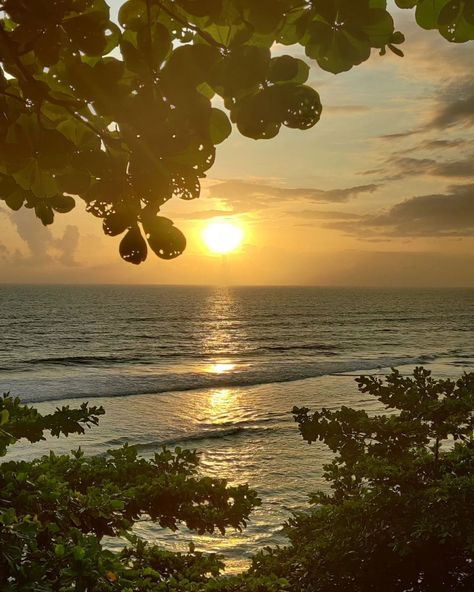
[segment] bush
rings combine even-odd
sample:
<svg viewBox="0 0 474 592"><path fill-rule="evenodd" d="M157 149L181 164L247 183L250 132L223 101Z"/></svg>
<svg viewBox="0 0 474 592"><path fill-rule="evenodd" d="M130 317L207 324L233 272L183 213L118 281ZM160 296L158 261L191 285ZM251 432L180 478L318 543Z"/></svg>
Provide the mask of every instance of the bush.
<svg viewBox="0 0 474 592"><path fill-rule="evenodd" d="M331 491L312 494L312 511L295 513L286 526L289 545L257 554L248 573L222 578L222 557L198 553L192 545L187 553L173 553L148 543L131 534L132 525L145 514L164 527L176 530L181 523L200 533L244 527L251 511L259 502L256 494L246 486L231 487L226 481L199 476L197 452L178 449L161 451L148 460L139 457L134 446L110 450L107 457L87 457L79 450L68 455L51 454L30 462L4 462L0 467L0 589L4 592L337 592L466 592L474 590L474 372L455 380L434 380L426 369L416 368L412 377L404 377L394 369L384 381L372 376L357 379L359 391L376 397L388 412L379 416L345 407L335 411L324 409L311 414L307 408L295 408L292 413L306 442L322 441L335 453L332 462L323 467ZM0 454L22 437L34 442L44 438L45 431L57 436L84 432L85 428L96 425L103 409L83 404L78 410L65 407L45 416L6 395L0 401ZM129 544L120 552L109 551L102 543L104 535L127 538Z"/></svg>
<svg viewBox="0 0 474 592"><path fill-rule="evenodd" d="M308 408L294 408L293 412L303 438L310 443L317 440L324 442L335 454L333 461L325 466L325 479L331 484L331 493L319 492L311 496L313 511L297 513L288 523L286 529L290 542L289 547L265 551L254 559L252 573L273 574L288 578L291 590L301 592L370 592L437 592L474 591L474 443L473 439L474 373L466 374L456 381L433 379L426 369L416 368L412 378L403 376L395 369L383 382L374 376L357 378L359 391L376 397L390 414L371 416L365 412L343 407L335 412L326 409L310 414Z"/></svg>
<svg viewBox="0 0 474 592"><path fill-rule="evenodd" d="M188 553L171 553L141 540L131 533L132 525L145 515L161 526L176 530L181 523L199 533L218 531L224 533L228 528L243 529L251 511L259 502L257 495L245 485L233 487L223 480L197 476L198 454L177 448L174 452L164 449L150 460L139 457L134 446L110 450L107 457L87 457L79 450L67 455L50 454L36 460L3 462L0 466L0 588L3 592L105 592L114 591L129 592L196 591L237 592L243 590L259 592L276 592L283 584L275 577L247 576L219 579L223 564L219 556L202 554L191 547ZM5 395L0 400L0 455L4 455L8 447L21 438L34 442L44 439L44 432L57 436L84 432L87 427L96 426L104 409L83 404L78 410L64 407L49 415L42 415L36 410L21 404L19 399ZM108 550L102 544L104 535L128 539L129 545L119 553Z"/></svg>

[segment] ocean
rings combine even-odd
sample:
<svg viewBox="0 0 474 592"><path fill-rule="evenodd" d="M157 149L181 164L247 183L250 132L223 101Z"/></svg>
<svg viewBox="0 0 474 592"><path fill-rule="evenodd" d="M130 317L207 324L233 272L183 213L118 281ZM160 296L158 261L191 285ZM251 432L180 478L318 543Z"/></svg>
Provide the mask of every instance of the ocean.
<svg viewBox="0 0 474 592"><path fill-rule="evenodd" d="M322 466L331 456L321 444L306 445L301 439L291 415L293 404L314 409L345 404L374 411L378 405L358 392L353 378L364 373L384 374L393 366L408 374L418 365L424 365L437 377L455 377L466 371L474 371L474 290L356 289L293 287L44 286L0 285L0 390L14 394L45 412L64 404L76 405L85 400L105 406L106 414L99 425L81 437L50 439L33 445L20 443L11 448L6 459L28 459L45 453L51 448L60 453L81 446L87 454L101 454L125 443L137 445L144 456L151 455L164 445L188 447L200 451L202 473L227 479L233 483L248 483L259 492L262 502L244 532L200 537L185 530L172 534L145 520L136 525L137 534L175 549L185 549L192 540L199 550L224 553L230 571L240 570L254 551L267 545L284 544L282 525L293 511L307 507L307 494L327 486L322 479Z"/></svg>

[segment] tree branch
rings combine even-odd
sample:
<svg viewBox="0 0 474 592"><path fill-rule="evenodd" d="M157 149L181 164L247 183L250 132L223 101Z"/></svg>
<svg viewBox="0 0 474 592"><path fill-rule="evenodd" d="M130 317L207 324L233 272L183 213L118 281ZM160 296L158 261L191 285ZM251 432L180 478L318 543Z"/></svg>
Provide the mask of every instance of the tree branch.
<svg viewBox="0 0 474 592"><path fill-rule="evenodd" d="M0 90L0 94L6 96L6 97L14 99L22 103L23 105L28 106L28 104L26 100L21 97L18 96L10 93L1 89Z"/></svg>

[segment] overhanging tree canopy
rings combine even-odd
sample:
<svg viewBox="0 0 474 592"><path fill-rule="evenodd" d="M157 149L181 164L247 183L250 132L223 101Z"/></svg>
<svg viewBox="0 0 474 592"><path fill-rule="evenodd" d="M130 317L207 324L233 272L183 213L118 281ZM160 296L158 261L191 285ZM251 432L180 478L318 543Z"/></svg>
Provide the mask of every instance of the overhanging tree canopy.
<svg viewBox="0 0 474 592"><path fill-rule="evenodd" d="M120 243L120 256L136 265L146 259L148 248L165 260L182 254L187 241L169 219L158 215L162 205L174 196L187 200L200 196L200 181L214 162L216 146L227 138L232 129L229 117L243 135L260 140L275 137L282 126L307 130L318 122L322 109L318 92L306 84L310 70L306 62L289 55L272 56L273 44L298 45L324 70L339 74L369 59L372 49L403 55L399 47L405 37L396 30L385 0L126 0L119 9L118 24L112 21L106 0L6 0L1 4L0 35L0 196L11 209L32 208L44 225L53 223L54 214L73 210L76 196L85 201L88 212L102 219L104 232L112 237L125 233ZM421 28L438 30L448 41L463 42L474 39L474 0L395 0L399 8L416 8L416 19Z"/></svg>

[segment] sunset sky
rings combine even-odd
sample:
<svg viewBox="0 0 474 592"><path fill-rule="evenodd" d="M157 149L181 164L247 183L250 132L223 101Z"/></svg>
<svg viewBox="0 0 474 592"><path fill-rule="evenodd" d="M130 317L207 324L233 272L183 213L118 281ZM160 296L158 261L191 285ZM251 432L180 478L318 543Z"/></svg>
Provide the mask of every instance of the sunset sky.
<svg viewBox="0 0 474 592"><path fill-rule="evenodd" d="M193 202L170 201L162 210L189 238L185 254L173 261L163 261L150 254L146 263L136 267L122 261L118 253L119 239L103 236L100 220L85 213L81 203L71 214L57 216L54 225L45 229L29 209L14 213L0 207L0 282L218 284L295 284L385 286L474 286L474 80L472 76L473 44L456 45L448 43L436 32L421 31L414 23L411 11L396 11L397 25L406 34L405 57L371 55L372 59L346 74L334 75L323 72L313 62L309 84L320 93L324 108L321 122L309 131L282 129L277 139L256 141L242 137L236 130L218 149L216 162L204 181L201 198ZM225 257L211 253L202 240L203 227L216 217L235 221L246 232L241 248ZM292 47L291 53L302 58L301 51ZM276 52L289 53L282 46Z"/></svg>

